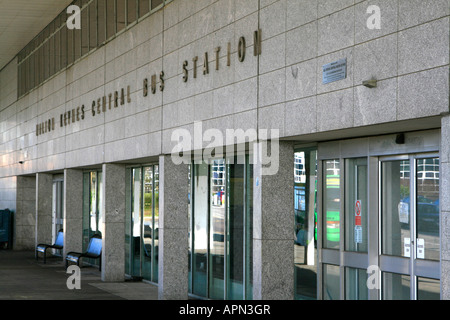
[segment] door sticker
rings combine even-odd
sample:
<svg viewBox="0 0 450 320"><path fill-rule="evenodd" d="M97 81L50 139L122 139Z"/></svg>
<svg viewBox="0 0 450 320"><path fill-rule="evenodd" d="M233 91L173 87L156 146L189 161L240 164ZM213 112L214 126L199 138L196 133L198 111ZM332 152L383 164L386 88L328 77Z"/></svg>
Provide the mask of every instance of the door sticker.
<svg viewBox="0 0 450 320"><path fill-rule="evenodd" d="M362 243L362 226L361 213L361 209L362 205L361 204L361 200L356 200L355 205L355 219L354 223L355 227L354 232L354 239L355 243Z"/></svg>
<svg viewBox="0 0 450 320"><path fill-rule="evenodd" d="M404 238L404 257L410 257L411 243L410 238Z"/></svg>
<svg viewBox="0 0 450 320"><path fill-rule="evenodd" d="M425 259L425 244L424 239L418 238L417 241L417 258L420 259Z"/></svg>
<svg viewBox="0 0 450 320"><path fill-rule="evenodd" d="M409 204L405 202L401 202L398 204L399 222L402 223L408 224L409 222Z"/></svg>

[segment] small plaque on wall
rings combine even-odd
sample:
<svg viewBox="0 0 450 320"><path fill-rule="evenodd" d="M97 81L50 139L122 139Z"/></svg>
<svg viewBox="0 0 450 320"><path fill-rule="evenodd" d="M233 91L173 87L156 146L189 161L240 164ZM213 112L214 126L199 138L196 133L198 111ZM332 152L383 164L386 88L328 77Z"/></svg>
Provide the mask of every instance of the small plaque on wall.
<svg viewBox="0 0 450 320"><path fill-rule="evenodd" d="M343 59L327 64L323 66L323 84L326 84L344 79L347 77L347 59Z"/></svg>

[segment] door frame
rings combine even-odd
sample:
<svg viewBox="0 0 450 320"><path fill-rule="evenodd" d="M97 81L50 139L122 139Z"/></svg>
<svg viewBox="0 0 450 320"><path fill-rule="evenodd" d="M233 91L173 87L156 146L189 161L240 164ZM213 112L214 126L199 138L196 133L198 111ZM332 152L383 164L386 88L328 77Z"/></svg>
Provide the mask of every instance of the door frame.
<svg viewBox="0 0 450 320"><path fill-rule="evenodd" d="M319 252L318 275L318 299L323 299L324 271L324 264L333 264L340 267L340 279L339 284L340 299L345 299L345 267L365 269L371 266L377 266L385 271L391 270L397 264L404 270L408 271L408 263L402 263L402 258L387 260L385 256L381 255L380 201L381 197L380 190L380 160L392 158L407 157L428 158L432 156L439 157L440 143L440 129L422 131L405 133L404 143L396 143L397 134L389 134L381 136L377 136L325 142L318 143L317 165L318 169L318 193L317 198L318 220L318 248ZM345 159L367 157L368 161L368 231L368 253L349 252L344 250L344 231L345 190ZM323 190L324 184L323 161L340 159L340 167L341 209L340 216L341 224L339 249L323 249ZM414 266L421 275L430 275L429 268L431 264L427 261L421 261ZM381 289L377 288L368 290L368 299L378 301L381 297ZM430 273L440 278L439 267ZM377 283L381 284L381 275L379 274ZM433 261L433 263L439 265L441 261Z"/></svg>
<svg viewBox="0 0 450 320"><path fill-rule="evenodd" d="M417 300L417 278L422 277L440 280L440 260L417 259L417 205L416 201L417 197L417 160L423 159L440 158L439 152L425 152L423 153L415 153L393 156L387 156L379 157L378 177L379 181L379 224L378 228L379 232L379 267L381 272L387 272L406 275L410 277L410 300ZM409 202L411 204L409 210L410 230L410 257L392 256L382 254L382 206L382 175L381 171L383 162L392 161L397 161L399 160L409 160L410 175L410 179L409 183L410 187ZM379 293L379 298L382 299L382 287ZM439 226L441 221L441 216L439 213ZM440 242L440 233L439 235L439 244Z"/></svg>

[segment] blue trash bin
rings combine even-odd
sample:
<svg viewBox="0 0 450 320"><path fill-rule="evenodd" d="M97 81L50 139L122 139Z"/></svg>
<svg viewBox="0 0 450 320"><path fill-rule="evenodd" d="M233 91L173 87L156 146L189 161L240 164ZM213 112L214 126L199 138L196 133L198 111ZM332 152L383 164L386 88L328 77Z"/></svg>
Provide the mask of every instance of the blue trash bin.
<svg viewBox="0 0 450 320"><path fill-rule="evenodd" d="M11 219L12 214L10 210L6 209L7 210L0 210L0 248L4 248L11 249L12 245L12 217Z"/></svg>

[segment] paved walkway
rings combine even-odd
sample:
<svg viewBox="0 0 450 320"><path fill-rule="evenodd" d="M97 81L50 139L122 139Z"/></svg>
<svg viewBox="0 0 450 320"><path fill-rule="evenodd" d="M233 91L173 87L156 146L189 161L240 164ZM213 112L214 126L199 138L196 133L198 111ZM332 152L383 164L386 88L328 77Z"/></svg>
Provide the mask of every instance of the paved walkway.
<svg viewBox="0 0 450 320"><path fill-rule="evenodd" d="M0 300L157 300L158 295L156 286L143 282L130 282L110 283L102 282L100 273L97 268L91 267L85 267L81 268L81 290L69 290L66 283L70 274L66 274L64 265L62 258L56 257L47 258L47 263L44 265L41 257L37 263L34 257L34 252L26 251L16 251L0 250Z"/></svg>

